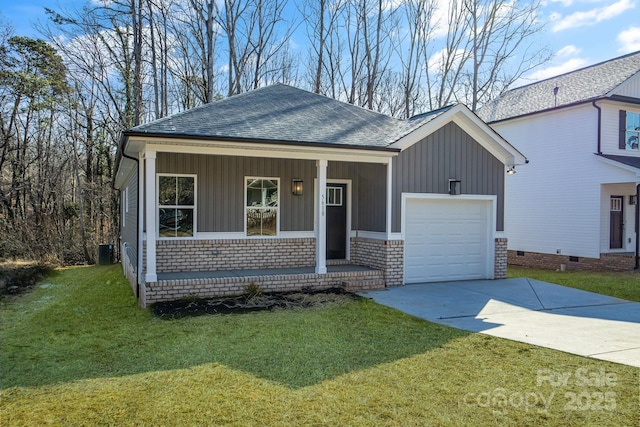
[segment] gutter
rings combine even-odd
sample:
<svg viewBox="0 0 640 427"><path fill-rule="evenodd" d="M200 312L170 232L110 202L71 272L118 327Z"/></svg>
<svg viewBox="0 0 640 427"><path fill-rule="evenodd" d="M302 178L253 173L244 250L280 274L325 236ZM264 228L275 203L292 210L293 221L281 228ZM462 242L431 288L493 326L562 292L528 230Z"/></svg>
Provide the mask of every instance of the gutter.
<svg viewBox="0 0 640 427"><path fill-rule="evenodd" d="M188 139L202 141L208 141L231 142L259 144L265 144L283 146L291 146L328 148L349 149L384 152L395 152L399 153L401 150L384 146L359 145L349 144L340 144L321 142L306 142L282 140L276 140L252 138L246 138L222 136L212 136L185 134L174 134L153 132L135 131L125 131L123 137L161 138L168 139Z"/></svg>
<svg viewBox="0 0 640 427"><path fill-rule="evenodd" d="M596 104L597 100L593 100L592 103L593 107L594 107L598 110L597 129L597 153L598 155L602 154L601 147L601 115L602 111L600 107Z"/></svg>
<svg viewBox="0 0 640 427"><path fill-rule="evenodd" d="M140 169L139 159L126 154L125 150L125 146L127 138L124 134L122 140L120 151L121 156L128 159L132 160L136 163L138 172ZM139 237L140 209L140 205L136 210L136 238L138 241L138 247L140 241ZM137 299L139 299L140 291L140 284L138 271L136 271L136 290L135 295ZM137 180L138 190L138 195L140 195L141 186L140 179ZM141 269L141 265L137 265L137 269ZM139 246L137 250L142 250Z"/></svg>

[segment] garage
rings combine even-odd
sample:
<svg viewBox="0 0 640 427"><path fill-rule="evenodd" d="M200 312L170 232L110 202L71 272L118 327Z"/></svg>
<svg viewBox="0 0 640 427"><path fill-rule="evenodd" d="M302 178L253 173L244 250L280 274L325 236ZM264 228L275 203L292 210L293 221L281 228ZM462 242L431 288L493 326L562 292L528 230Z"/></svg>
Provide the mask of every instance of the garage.
<svg viewBox="0 0 640 427"><path fill-rule="evenodd" d="M494 250L494 212L495 198L466 196L430 197L424 195L420 197L407 197L405 201L405 232L404 279L405 283L418 283L493 278Z"/></svg>

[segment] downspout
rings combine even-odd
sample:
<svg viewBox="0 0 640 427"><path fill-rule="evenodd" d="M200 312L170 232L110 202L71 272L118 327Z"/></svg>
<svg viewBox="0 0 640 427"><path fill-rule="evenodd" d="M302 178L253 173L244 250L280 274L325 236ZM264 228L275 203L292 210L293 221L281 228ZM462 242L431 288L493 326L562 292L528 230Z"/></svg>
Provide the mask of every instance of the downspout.
<svg viewBox="0 0 640 427"><path fill-rule="evenodd" d="M592 105L598 110L597 129L597 153L598 155L602 154L601 149L601 109L596 103L597 100L593 100L595 101L592 101Z"/></svg>
<svg viewBox="0 0 640 427"><path fill-rule="evenodd" d="M140 216L140 206L138 206L136 210L136 239L139 239L139 232L140 232L139 228ZM137 166L137 170L139 171L140 166L138 158L133 157L126 154L124 148L124 141L121 153L123 157L135 161ZM139 299L140 291L140 281L138 280L139 276L138 271L136 271L136 298ZM138 190L138 195L141 194L140 191L141 186L140 179L137 180ZM140 269L142 266L138 265L136 269ZM139 247L138 250L142 250Z"/></svg>
<svg viewBox="0 0 640 427"><path fill-rule="evenodd" d="M640 184L636 184L636 193L635 216L635 227L636 237L635 260L635 264L634 269L638 270L640 266L640 235L639 237L640 231Z"/></svg>

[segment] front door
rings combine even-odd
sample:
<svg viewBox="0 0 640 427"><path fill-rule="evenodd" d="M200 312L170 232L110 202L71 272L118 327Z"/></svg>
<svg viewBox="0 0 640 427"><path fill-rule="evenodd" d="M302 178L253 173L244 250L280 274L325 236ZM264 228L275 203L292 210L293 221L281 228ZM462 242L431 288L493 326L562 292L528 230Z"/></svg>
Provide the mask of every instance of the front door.
<svg viewBox="0 0 640 427"><path fill-rule="evenodd" d="M347 194L346 188L346 184L332 184L328 183L326 189L326 202L327 222L326 229L327 233L326 240L326 259L346 259L347 230L347 202L346 198Z"/></svg>
<svg viewBox="0 0 640 427"><path fill-rule="evenodd" d="M623 196L611 196L610 203L610 249L619 249L623 247Z"/></svg>

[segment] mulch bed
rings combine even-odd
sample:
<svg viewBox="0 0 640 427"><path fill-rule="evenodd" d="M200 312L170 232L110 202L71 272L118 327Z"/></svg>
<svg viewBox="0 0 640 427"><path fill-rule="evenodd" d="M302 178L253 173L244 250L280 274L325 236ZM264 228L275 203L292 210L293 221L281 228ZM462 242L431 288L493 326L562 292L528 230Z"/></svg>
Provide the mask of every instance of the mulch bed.
<svg viewBox="0 0 640 427"><path fill-rule="evenodd" d="M35 286L37 282L52 273L53 268L47 265L35 264L19 265L11 263L4 263L0 265L0 299L7 297L20 295L29 291Z"/></svg>
<svg viewBox="0 0 640 427"><path fill-rule="evenodd" d="M359 298L356 294L349 292L337 287L323 290L306 290L291 292L284 292L264 293L256 295L243 295L232 297L197 299L187 299L154 303L151 307L151 312L158 317L165 319L172 319L210 314L236 314L270 310L293 309L299 309L322 306L330 304L341 303Z"/></svg>

